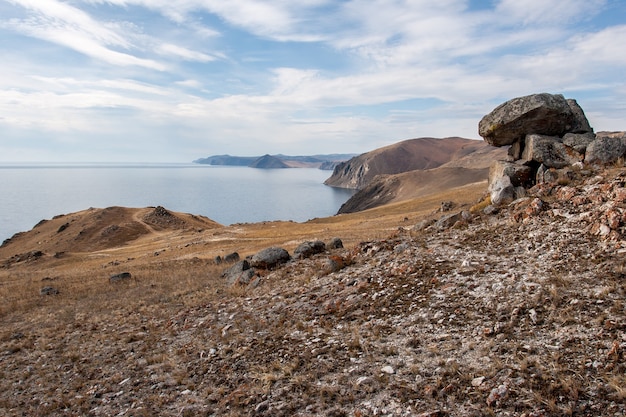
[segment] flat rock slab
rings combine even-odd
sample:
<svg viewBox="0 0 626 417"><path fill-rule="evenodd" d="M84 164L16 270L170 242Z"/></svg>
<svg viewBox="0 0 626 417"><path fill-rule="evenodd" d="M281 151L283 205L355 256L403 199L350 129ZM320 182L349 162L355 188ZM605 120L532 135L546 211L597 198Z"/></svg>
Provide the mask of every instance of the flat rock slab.
<svg viewBox="0 0 626 417"><path fill-rule="evenodd" d="M567 100L561 95L542 93L512 99L498 106L490 113L484 116L479 123L479 135L492 146L506 146L522 140L528 134L537 134L553 136L562 136L574 128L578 128L579 123Z"/></svg>

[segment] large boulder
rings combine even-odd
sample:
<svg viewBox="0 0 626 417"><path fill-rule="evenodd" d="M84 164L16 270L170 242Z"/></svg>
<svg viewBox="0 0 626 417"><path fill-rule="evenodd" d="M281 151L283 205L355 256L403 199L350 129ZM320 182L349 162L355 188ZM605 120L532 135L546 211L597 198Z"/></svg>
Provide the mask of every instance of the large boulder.
<svg viewBox="0 0 626 417"><path fill-rule="evenodd" d="M281 264L288 262L291 258L289 254L285 249L278 247L271 247L262 250L251 257L250 264L253 268L267 269L271 269Z"/></svg>
<svg viewBox="0 0 626 417"><path fill-rule="evenodd" d="M526 136L525 145L521 157L522 161L529 163L533 162L544 165L550 168L561 168L572 165L583 160L583 155L562 143L560 138L546 135L531 134Z"/></svg>
<svg viewBox="0 0 626 417"><path fill-rule="evenodd" d="M493 111L482 118L479 124L479 133L485 141L494 146L506 146L522 140L527 134L537 134L560 137L574 129L579 133L585 128L580 115L576 115L569 103L562 95L542 93L512 99L496 107ZM582 117L585 118L581 108Z"/></svg>

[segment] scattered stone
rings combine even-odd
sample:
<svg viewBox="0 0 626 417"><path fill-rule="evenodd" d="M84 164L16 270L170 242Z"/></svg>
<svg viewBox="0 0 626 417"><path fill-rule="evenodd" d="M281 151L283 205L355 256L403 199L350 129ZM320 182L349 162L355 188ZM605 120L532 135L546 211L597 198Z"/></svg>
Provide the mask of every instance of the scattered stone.
<svg viewBox="0 0 626 417"><path fill-rule="evenodd" d="M219 255L214 258L214 262L217 266L218 265L222 264L223 260L220 255L219 257Z"/></svg>
<svg viewBox="0 0 626 417"><path fill-rule="evenodd" d="M224 256L223 261L227 263L232 263L237 262L240 260L240 256L237 252L233 252Z"/></svg>
<svg viewBox="0 0 626 417"><path fill-rule="evenodd" d="M502 384L492 390L489 395L486 401L487 405L491 407L491 406L495 405L501 401L501 400L505 399L508 393L508 387L506 384Z"/></svg>
<svg viewBox="0 0 626 417"><path fill-rule="evenodd" d="M69 223L65 223L59 227L57 231L57 233L61 233L62 232L68 228L70 224Z"/></svg>
<svg viewBox="0 0 626 417"><path fill-rule="evenodd" d="M477 377L472 379L471 384L473 387L477 387L481 386L485 379L484 375L480 377Z"/></svg>
<svg viewBox="0 0 626 417"><path fill-rule="evenodd" d="M490 204L483 209L483 213L487 215L494 215L498 213L499 211L499 209L495 206L491 204Z"/></svg>
<svg viewBox="0 0 626 417"><path fill-rule="evenodd" d="M301 259L307 258L325 251L326 247L325 243L319 240L313 241L307 241L300 244L294 251L294 258Z"/></svg>
<svg viewBox="0 0 626 417"><path fill-rule="evenodd" d="M435 227L439 230L445 230L450 228L456 224L457 222L462 220L462 216L460 212L458 213L457 213L446 215L441 218L435 223Z"/></svg>
<svg viewBox="0 0 626 417"><path fill-rule="evenodd" d="M363 377L359 377L356 381L356 385L359 386L373 384L374 380L370 377L364 376Z"/></svg>
<svg viewBox="0 0 626 417"><path fill-rule="evenodd" d="M57 295L59 294L59 290L53 287L47 286L40 289L40 295L47 295L45 296L52 295Z"/></svg>
<svg viewBox="0 0 626 417"><path fill-rule="evenodd" d="M245 285L249 283L254 276L255 272L251 267L250 263L246 259L239 261L223 272L222 276L226 281L228 285L232 285L237 284Z"/></svg>
<svg viewBox="0 0 626 417"><path fill-rule="evenodd" d="M390 375L395 374L395 371L393 367L389 366L384 366L381 370L381 372L385 373Z"/></svg>
<svg viewBox="0 0 626 417"><path fill-rule="evenodd" d="M266 400L260 403L255 406L255 412L257 413L261 413L267 411L269 408L270 403L269 400Z"/></svg>
<svg viewBox="0 0 626 417"><path fill-rule="evenodd" d="M323 268L324 273L328 274L331 273L336 272L342 269L346 266L346 261L342 256L333 255L326 259Z"/></svg>
<svg viewBox="0 0 626 417"><path fill-rule="evenodd" d="M422 231L432 225L436 221L433 219L426 219L419 222L413 226L412 230L417 231Z"/></svg>
<svg viewBox="0 0 626 417"><path fill-rule="evenodd" d="M251 266L255 268L266 269L271 269L281 264L288 262L291 258L289 254L285 249L277 247L271 247L262 250L256 254L252 256L250 263Z"/></svg>
<svg viewBox="0 0 626 417"><path fill-rule="evenodd" d="M440 210L442 212L446 212L451 210L455 207L455 203L451 201L445 201L441 203Z"/></svg>
<svg viewBox="0 0 626 417"><path fill-rule="evenodd" d="M110 276L109 278L109 282L112 283L120 282L122 281L129 280L132 276L130 272L123 272L121 273L115 274Z"/></svg>
<svg viewBox="0 0 626 417"><path fill-rule="evenodd" d="M344 247L341 239L337 237L333 237L335 238L332 238L328 245L327 245L329 249L339 249Z"/></svg>

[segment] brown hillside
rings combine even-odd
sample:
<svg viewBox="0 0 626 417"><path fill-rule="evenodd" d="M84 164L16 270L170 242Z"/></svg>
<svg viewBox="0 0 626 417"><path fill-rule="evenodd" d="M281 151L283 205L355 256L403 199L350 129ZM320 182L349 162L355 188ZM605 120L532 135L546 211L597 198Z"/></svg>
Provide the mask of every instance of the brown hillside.
<svg viewBox="0 0 626 417"><path fill-rule="evenodd" d="M166 231L179 231L188 232L194 230L211 229L221 227L218 223L201 216L171 212L161 207L137 208L115 207L110 207L102 209L93 208L70 214L56 216L50 220L43 220L34 227L30 232L17 234L0 246L0 259L14 255L15 248L22 248L23 252L38 251L50 254L60 254L66 252L92 252L127 245L143 237L152 237L157 236Z"/></svg>
<svg viewBox="0 0 626 417"><path fill-rule="evenodd" d="M393 175L381 175L375 178L351 197L340 209L338 213L351 213L376 207L395 202L424 197L428 195L436 194L444 190L463 186L474 183L486 183L490 166L494 160L506 158L507 149L488 146L479 148L469 145L458 149L451 161L437 168L426 170L415 170Z"/></svg>
<svg viewBox="0 0 626 417"><path fill-rule="evenodd" d="M352 213L377 207L396 202L419 198L434 194L438 194L445 189L452 189L470 184L481 183L485 188L488 174L488 168L478 169L471 169L459 167L441 167L430 170L416 170L394 175L382 175L377 177L343 204L337 214Z"/></svg>
<svg viewBox="0 0 626 417"><path fill-rule="evenodd" d="M493 148L483 141L453 137L440 139L434 138L424 138L412 139L404 141L365 153L337 166L331 177L324 181L326 185L342 188L361 189L378 175L385 174L396 174L409 171L432 169L455 160L465 157L475 152Z"/></svg>

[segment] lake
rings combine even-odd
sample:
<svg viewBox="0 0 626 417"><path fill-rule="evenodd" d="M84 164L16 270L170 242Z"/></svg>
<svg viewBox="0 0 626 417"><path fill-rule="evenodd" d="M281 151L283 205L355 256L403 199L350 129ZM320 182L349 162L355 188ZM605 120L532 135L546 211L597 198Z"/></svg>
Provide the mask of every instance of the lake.
<svg viewBox="0 0 626 417"><path fill-rule="evenodd" d="M102 208L113 206L137 207L162 206L170 210L205 216L222 224L283 220L304 221L314 218L334 215L342 204L352 195L353 191L328 187L322 184L333 172L314 169L262 169L194 164L0 164L0 242L18 232L29 230L42 219L49 219L56 215L80 211L91 207Z"/></svg>

